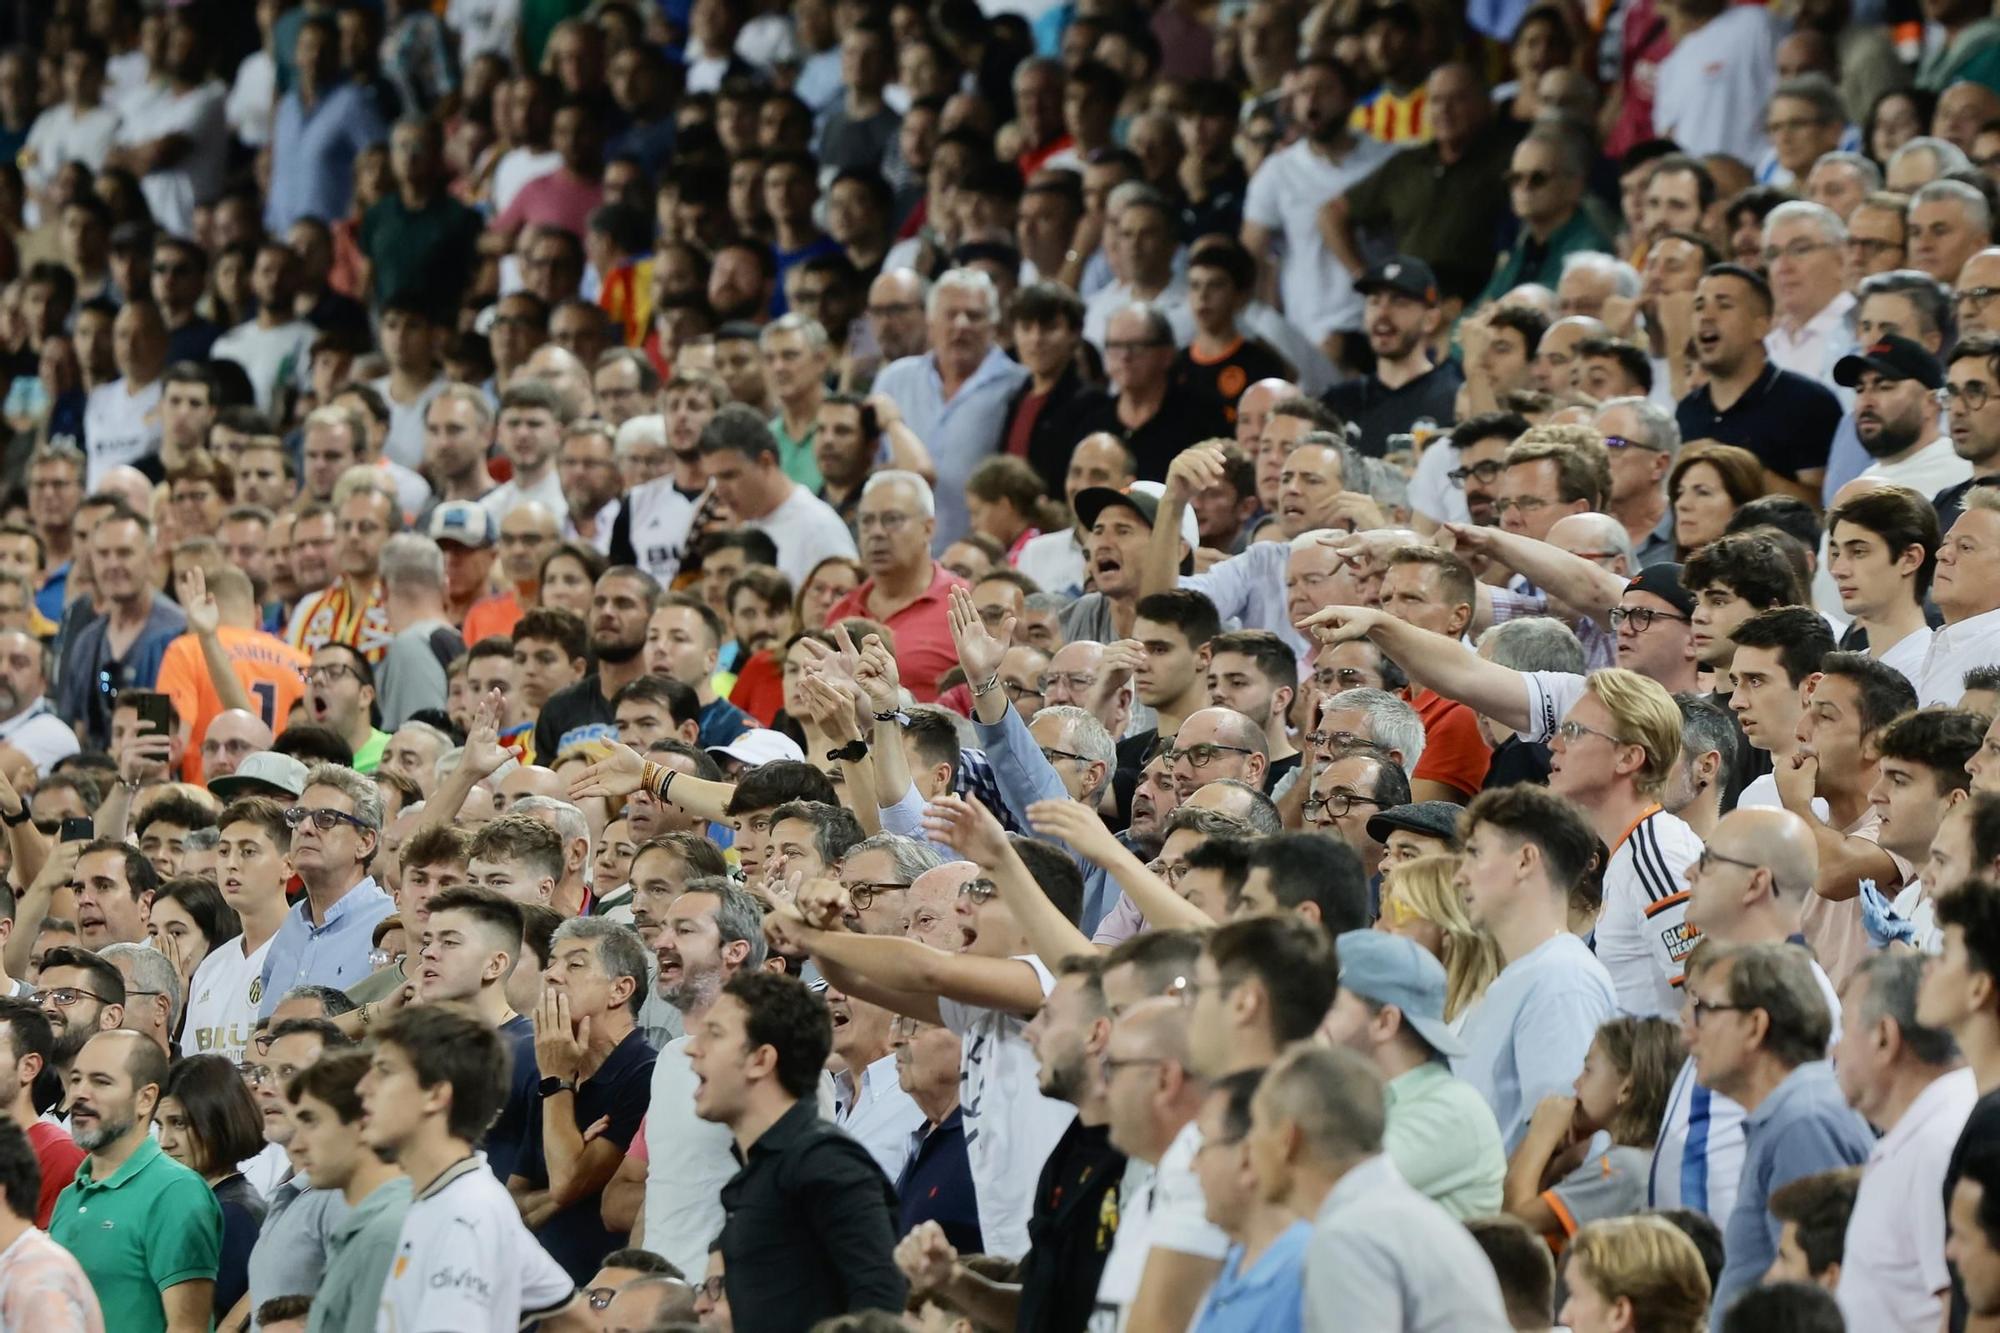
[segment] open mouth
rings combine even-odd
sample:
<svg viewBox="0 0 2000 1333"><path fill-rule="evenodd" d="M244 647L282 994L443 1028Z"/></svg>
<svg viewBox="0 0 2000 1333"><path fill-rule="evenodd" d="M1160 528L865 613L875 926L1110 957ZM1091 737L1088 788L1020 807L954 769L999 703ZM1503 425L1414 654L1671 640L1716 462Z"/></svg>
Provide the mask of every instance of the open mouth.
<svg viewBox="0 0 2000 1333"><path fill-rule="evenodd" d="M322 697L315 695L309 699L309 710L316 721L324 721L329 714L330 710L328 702Z"/></svg>
<svg viewBox="0 0 2000 1333"><path fill-rule="evenodd" d="M961 926L961 950L968 949L977 941L978 931L973 926Z"/></svg>

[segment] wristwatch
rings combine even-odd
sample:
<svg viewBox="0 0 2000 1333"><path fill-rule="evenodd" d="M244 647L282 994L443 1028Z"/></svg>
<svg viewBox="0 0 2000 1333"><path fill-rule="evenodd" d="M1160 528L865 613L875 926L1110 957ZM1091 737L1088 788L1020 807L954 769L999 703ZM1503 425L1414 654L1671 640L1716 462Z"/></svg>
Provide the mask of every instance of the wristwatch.
<svg viewBox="0 0 2000 1333"><path fill-rule="evenodd" d="M27 822L31 817L31 811L25 800L18 811L11 813L0 811L0 823L10 827L17 827Z"/></svg>
<svg viewBox="0 0 2000 1333"><path fill-rule="evenodd" d="M829 761L859 762L870 754L868 744L860 739L855 739L840 747L828 751L826 756Z"/></svg>
<svg viewBox="0 0 2000 1333"><path fill-rule="evenodd" d="M542 1078L538 1086L539 1095L544 1099L551 1097L562 1091L568 1091L574 1093L577 1085L575 1080L552 1077Z"/></svg>

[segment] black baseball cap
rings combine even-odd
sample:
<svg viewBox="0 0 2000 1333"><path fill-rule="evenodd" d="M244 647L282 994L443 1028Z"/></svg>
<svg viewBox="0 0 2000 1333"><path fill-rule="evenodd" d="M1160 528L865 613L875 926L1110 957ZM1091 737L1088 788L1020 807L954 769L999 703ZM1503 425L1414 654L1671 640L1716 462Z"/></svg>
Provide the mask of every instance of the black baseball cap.
<svg viewBox="0 0 2000 1333"><path fill-rule="evenodd" d="M1403 255L1396 255L1369 268L1355 286L1355 290L1364 296L1376 290L1391 291L1430 304L1436 304L1439 299L1438 283L1432 268L1422 260Z"/></svg>
<svg viewBox="0 0 2000 1333"><path fill-rule="evenodd" d="M1629 581L1627 590L1647 593L1666 601L1682 614L1691 616L1697 604L1695 596L1684 586L1682 579L1682 567L1679 563L1663 562L1645 567Z"/></svg>
<svg viewBox="0 0 2000 1333"><path fill-rule="evenodd" d="M1840 359L1834 369L1834 381L1842 387L1855 388L1863 371L1873 371L1882 377L1897 380L1915 380L1931 390L1943 387L1945 380L1944 370L1936 356L1918 342L1900 335L1886 334L1867 346Z"/></svg>

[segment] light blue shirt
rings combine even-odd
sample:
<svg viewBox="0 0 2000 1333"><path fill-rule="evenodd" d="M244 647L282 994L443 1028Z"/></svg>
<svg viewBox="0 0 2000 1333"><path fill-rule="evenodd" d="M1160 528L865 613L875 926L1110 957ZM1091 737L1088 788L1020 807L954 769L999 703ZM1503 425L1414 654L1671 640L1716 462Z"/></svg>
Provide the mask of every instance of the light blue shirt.
<svg viewBox="0 0 2000 1333"><path fill-rule="evenodd" d="M1849 1106L1827 1059L1798 1066L1745 1119L1745 1160L1735 1203L1724 1228L1726 1261L1717 1283L1711 1318L1715 1328L1736 1295L1759 1283L1776 1256L1782 1223L1768 1210L1771 1193L1801 1177L1868 1162L1875 1138L1863 1117Z"/></svg>
<svg viewBox="0 0 2000 1333"><path fill-rule="evenodd" d="M271 187L265 213L266 229L278 236L303 217L330 222L347 214L351 197L354 159L362 149L385 140L389 134L370 89L353 82L343 82L322 94L312 109L306 111L296 89L281 97L274 114Z"/></svg>
<svg viewBox="0 0 2000 1333"><path fill-rule="evenodd" d="M971 527L963 490L973 471L997 450L1005 428L1011 396L1030 375L995 344L971 376L947 402L934 351L894 361L878 375L872 388L894 400L907 426L929 449L936 473L935 494L937 527L933 547L937 550L968 535Z"/></svg>
<svg viewBox="0 0 2000 1333"><path fill-rule="evenodd" d="M1001 795L1017 828L1028 829L1027 806L1038 800L1070 800L1070 795L1055 769L1042 754L1039 745L1015 708L1008 706L1000 723L990 725L974 719L975 731L991 765ZM1075 857L1084 881L1083 907L1078 926L1085 936L1093 935L1100 920L1109 913L1120 892L1102 867L1076 854L1062 843Z"/></svg>
<svg viewBox="0 0 2000 1333"><path fill-rule="evenodd" d="M392 898L370 876L359 882L330 907L324 924L313 926L309 913L310 901L304 898L292 907L271 943L261 978L262 994L258 1011L260 1017L268 1017L284 994L300 985L328 985L344 990L369 975L373 927L395 910Z"/></svg>
<svg viewBox="0 0 2000 1333"><path fill-rule="evenodd" d="M1225 621L1234 621L1244 629L1265 629L1277 634L1301 661L1310 659L1313 649L1292 624L1286 591L1286 576L1291 546L1288 541L1254 542L1247 550L1215 565L1204 573L1180 577L1179 586L1205 594Z"/></svg>
<svg viewBox="0 0 2000 1333"><path fill-rule="evenodd" d="M1546 1095L1570 1092L1599 1026L1618 1012L1615 988L1606 969L1582 941L1565 931L1506 966L1489 986L1481 1003L1472 1009L1459 1036L1468 1054L1453 1061L1453 1072L1477 1089L1494 1112L1506 1151L1512 1154L1534 1109Z"/></svg>
<svg viewBox="0 0 2000 1333"><path fill-rule="evenodd" d="M1222 1268L1199 1309L1188 1333L1297 1333L1301 1326L1304 1256L1312 1235L1311 1223L1301 1220L1289 1227L1247 1270L1243 1270L1244 1246L1232 1245L1224 1257Z"/></svg>
<svg viewBox="0 0 2000 1333"><path fill-rule="evenodd" d="M1853 480L1875 461L1859 441L1854 412L1851 408L1841 418L1832 439L1822 485L1822 503L1830 507L1834 494L1848 482Z"/></svg>

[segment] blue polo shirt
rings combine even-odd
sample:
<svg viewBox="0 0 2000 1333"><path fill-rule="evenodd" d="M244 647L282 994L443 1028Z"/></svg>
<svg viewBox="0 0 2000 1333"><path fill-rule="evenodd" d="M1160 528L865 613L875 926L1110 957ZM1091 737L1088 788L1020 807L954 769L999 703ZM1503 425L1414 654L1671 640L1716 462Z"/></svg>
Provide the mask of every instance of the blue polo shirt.
<svg viewBox="0 0 2000 1333"><path fill-rule="evenodd" d="M984 1247L978 1219L975 1188L966 1151L962 1109L957 1107L934 1128L924 1127L912 1134L912 1151L895 1186L899 1202L898 1235L906 1235L923 1221L937 1221L959 1254L983 1253Z"/></svg>
<svg viewBox="0 0 2000 1333"><path fill-rule="evenodd" d="M268 1017L286 992L300 985L328 985L345 991L372 973L369 959L374 925L394 911L394 902L370 876L359 882L330 907L325 923L315 926L310 918L310 898L304 897L290 909L277 934L273 937L261 976L262 996L258 1016Z"/></svg>
<svg viewBox="0 0 2000 1333"><path fill-rule="evenodd" d="M611 1123L602 1137L613 1144L630 1144L649 1106L656 1053L636 1027L607 1057L603 1065L578 1087L570 1102L579 1131L607 1116ZM601 1218L601 1190L557 1212L533 1234L547 1252L581 1286L598 1270L605 1255L623 1244L623 1237L606 1229ZM543 1117L551 1106L539 1098L526 1117L522 1141L512 1174L526 1179L534 1189L547 1189L549 1182L543 1140Z"/></svg>
<svg viewBox="0 0 2000 1333"><path fill-rule="evenodd" d="M1240 1244L1231 1245L1224 1258L1222 1268L1189 1329L1189 1333L1294 1333L1301 1328L1303 1288L1303 1261L1313 1230L1311 1222L1300 1220L1288 1228L1248 1269L1243 1269L1244 1247Z"/></svg>
<svg viewBox="0 0 2000 1333"><path fill-rule="evenodd" d="M165 1156L155 1139L146 1137L112 1176L101 1182L92 1180L93 1161L87 1157L57 1200L49 1229L51 1237L74 1255L95 1290L104 1314L104 1327L123 1333L166 1333L162 1291L185 1282L216 1280L221 1252L222 1213L212 1190L196 1173Z"/></svg>
<svg viewBox="0 0 2000 1333"><path fill-rule="evenodd" d="M1727 1260L1718 1281L1711 1312L1715 1327L1738 1293L1759 1284L1777 1253L1781 1224L1769 1211L1769 1198L1779 1188L1801 1177L1868 1162L1875 1137L1863 1117L1849 1106L1838 1085L1830 1060L1819 1060L1798 1066L1744 1119L1745 1159L1736 1203L1727 1220L1724 1235Z"/></svg>
<svg viewBox="0 0 2000 1333"><path fill-rule="evenodd" d="M745 731L760 725L754 718L719 694L716 699L702 708L699 717L698 744L704 749L729 745Z"/></svg>

